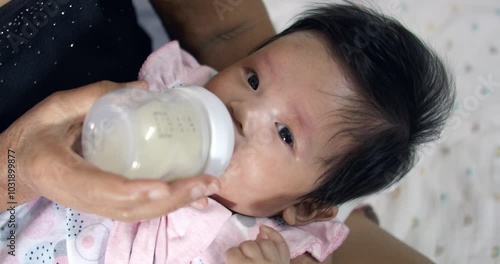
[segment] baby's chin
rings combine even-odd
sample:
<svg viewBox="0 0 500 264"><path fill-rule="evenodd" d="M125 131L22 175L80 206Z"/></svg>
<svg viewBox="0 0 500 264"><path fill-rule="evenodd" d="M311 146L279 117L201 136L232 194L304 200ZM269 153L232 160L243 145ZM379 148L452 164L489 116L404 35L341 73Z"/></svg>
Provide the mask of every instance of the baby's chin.
<svg viewBox="0 0 500 264"><path fill-rule="evenodd" d="M231 208L236 206L236 203L233 202L219 195L216 194L209 197L221 204L225 207L231 210L232 210Z"/></svg>
<svg viewBox="0 0 500 264"><path fill-rule="evenodd" d="M238 204L221 196L216 194L209 197L221 204L228 209L234 213L245 215L253 217L270 217L278 215L280 213L272 213L266 212L263 210L261 210Z"/></svg>

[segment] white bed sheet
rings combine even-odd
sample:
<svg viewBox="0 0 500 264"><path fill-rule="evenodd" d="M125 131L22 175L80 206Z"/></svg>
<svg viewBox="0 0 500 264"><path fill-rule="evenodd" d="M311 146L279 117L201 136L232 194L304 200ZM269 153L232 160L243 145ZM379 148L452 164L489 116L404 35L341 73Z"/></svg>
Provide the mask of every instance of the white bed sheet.
<svg viewBox="0 0 500 264"><path fill-rule="evenodd" d="M367 4L398 18L413 31L433 46L447 61L456 78L457 98L454 112L442 140L424 147L422 159L412 172L392 191L375 196L369 200L380 218L382 227L438 263L500 263L500 0L450 0L446 1L416 0L382 0ZM311 3L332 2L328 0L264 0L276 29L281 32L289 23L290 19ZM140 20L153 37L155 49L167 40L157 19L145 0L135 0Z"/></svg>

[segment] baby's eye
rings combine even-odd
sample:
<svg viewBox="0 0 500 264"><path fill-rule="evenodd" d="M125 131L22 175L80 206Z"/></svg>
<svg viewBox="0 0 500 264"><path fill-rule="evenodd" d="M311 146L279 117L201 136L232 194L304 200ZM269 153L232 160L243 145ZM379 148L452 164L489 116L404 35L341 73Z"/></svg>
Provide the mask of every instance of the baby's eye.
<svg viewBox="0 0 500 264"><path fill-rule="evenodd" d="M247 81L250 86L253 90L257 90L259 85L259 79L257 75L253 72L249 72L247 75Z"/></svg>
<svg viewBox="0 0 500 264"><path fill-rule="evenodd" d="M293 135L289 128L288 127L284 125L279 123L275 123L276 127L277 127L278 133L283 142L284 142L290 146L293 147L294 143L294 140Z"/></svg>

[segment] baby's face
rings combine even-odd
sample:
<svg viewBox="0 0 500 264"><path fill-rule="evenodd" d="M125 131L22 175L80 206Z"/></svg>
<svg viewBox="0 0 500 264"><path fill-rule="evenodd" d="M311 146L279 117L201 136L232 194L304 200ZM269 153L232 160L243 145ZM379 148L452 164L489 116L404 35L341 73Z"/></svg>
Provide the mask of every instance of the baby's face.
<svg viewBox="0 0 500 264"><path fill-rule="evenodd" d="M221 191L213 198L235 212L253 216L269 216L279 214L285 209L297 203L299 198L315 189L318 180L323 172L323 165L319 158L329 157L337 144L328 141L340 128L337 124L340 118L332 113L341 107L335 100L333 94L344 95L350 93L340 69L328 52L321 40L313 34L301 32L286 36L275 41L221 72L206 84L206 88L213 92L225 103L233 118L235 130L235 144L234 155L228 168L221 177L222 185Z"/></svg>

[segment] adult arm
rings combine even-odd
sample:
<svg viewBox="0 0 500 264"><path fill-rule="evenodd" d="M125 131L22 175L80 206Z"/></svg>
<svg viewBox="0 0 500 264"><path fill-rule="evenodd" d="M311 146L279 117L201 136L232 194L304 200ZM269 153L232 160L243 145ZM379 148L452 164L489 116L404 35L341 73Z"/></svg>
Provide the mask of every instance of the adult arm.
<svg viewBox="0 0 500 264"><path fill-rule="evenodd" d="M0 7L1 7L8 3L9 2L11 1L9 0L0 0Z"/></svg>
<svg viewBox="0 0 500 264"><path fill-rule="evenodd" d="M263 3L259 0L246 1L242 0L191 0L187 1L171 0L150 0L162 19L164 25L171 38L179 40L183 48L192 54L202 63L220 70L243 58L262 41L274 35L275 32Z"/></svg>
<svg viewBox="0 0 500 264"><path fill-rule="evenodd" d="M129 180L121 176L102 171L85 160L78 154L77 147L79 143L82 123L87 112L95 100L111 90L126 86L141 87L148 86L145 82L122 84L105 81L70 90L58 92L50 96L31 109L18 119L6 130L0 134L0 212L16 204L21 204L38 197L43 196L65 206L84 212L97 214L119 220L131 221L160 216L170 212L195 200L214 193L218 190L219 182L215 178L206 176L196 177L168 184L158 180Z"/></svg>
<svg viewBox="0 0 500 264"><path fill-rule="evenodd" d="M424 256L390 234L381 228L365 216L362 212L355 211L350 214L345 223L350 229L350 233L344 243L331 255L322 263L327 264L399 264L403 263L408 264L427 264L434 263ZM303 255L290 262L296 264L306 264L321 263L316 261L311 257L307 255Z"/></svg>

